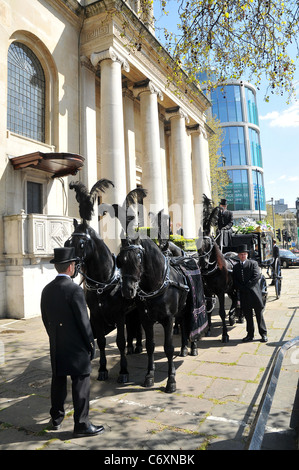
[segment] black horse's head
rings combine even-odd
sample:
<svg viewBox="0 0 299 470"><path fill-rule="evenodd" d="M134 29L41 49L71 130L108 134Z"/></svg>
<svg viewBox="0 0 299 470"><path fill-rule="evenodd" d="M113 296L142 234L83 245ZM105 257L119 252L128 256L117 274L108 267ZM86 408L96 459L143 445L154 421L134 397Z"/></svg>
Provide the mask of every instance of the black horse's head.
<svg viewBox="0 0 299 470"><path fill-rule="evenodd" d="M97 248L97 244L100 239L96 232L85 221L80 224L74 219L74 230L72 234L69 238L65 243L65 246L70 246L75 248L76 255L79 259L80 264L86 264L89 260L93 260L95 258L95 254L98 250Z"/></svg>
<svg viewBox="0 0 299 470"><path fill-rule="evenodd" d="M199 263L200 268L204 271L208 271L211 264L214 260L213 257L213 253L214 243L212 238L208 236L203 236L201 241L201 245L198 249Z"/></svg>
<svg viewBox="0 0 299 470"><path fill-rule="evenodd" d="M120 252L117 257L117 265L121 272L121 287L123 296L128 299L132 299L136 296L143 271L143 257L144 249L138 240L131 240L127 238L122 240L122 245L120 249Z"/></svg>

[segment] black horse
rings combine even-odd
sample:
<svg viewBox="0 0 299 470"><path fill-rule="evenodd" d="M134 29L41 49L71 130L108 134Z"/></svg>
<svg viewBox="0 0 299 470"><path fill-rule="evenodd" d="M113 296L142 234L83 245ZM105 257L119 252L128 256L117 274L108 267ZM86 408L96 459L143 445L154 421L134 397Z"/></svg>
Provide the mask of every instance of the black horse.
<svg viewBox="0 0 299 470"><path fill-rule="evenodd" d="M106 341L106 335L116 327L117 331L116 342L120 352L120 370L117 382L126 383L128 379L127 359L125 353L126 340L125 333L125 323L127 315L137 315L137 311L132 302L122 297L120 287L120 275L116 263L116 258L105 243L99 236L94 229L89 226L87 221L91 220L94 202L99 191L103 192L113 184L110 180L102 179L97 182L90 191L80 182L70 182L70 188L76 190L76 198L79 203L79 213L83 220L81 224L74 221L75 229L70 238L66 241L65 246L73 246L80 261L80 271L83 276L86 299L90 312L90 318L94 336L97 340L100 353L100 362L98 380L104 380L108 379L107 362L105 351ZM129 204L136 199L131 191L130 198Z"/></svg>
<svg viewBox="0 0 299 470"><path fill-rule="evenodd" d="M227 343L229 340L226 323L225 300L225 293L229 296L232 301L231 307L229 311L229 322L231 326L235 323L235 315L237 304L237 293L233 284L232 270L234 261L228 254L224 256L214 238L210 233L213 225L215 224L219 209L218 207L212 208L212 201L204 195L203 200L203 235L201 238L201 246L198 247L199 265L201 267L207 306L208 320L209 325L208 334L210 334L211 326L211 315L214 304L214 296L218 297L219 305L219 312L222 322L222 342Z"/></svg>
<svg viewBox="0 0 299 470"><path fill-rule="evenodd" d="M219 312L222 322L222 342L227 343L229 339L226 322L225 299L225 293L229 296L232 302L228 315L229 315L229 324L234 326L237 303L237 293L234 287L232 274L233 262L231 259L227 259L221 252L213 237L207 236L203 236L202 247L198 249L199 261L203 278L204 289L205 293L208 317L208 334L210 334L211 328L211 316L214 305L214 296L218 297L219 307Z"/></svg>
<svg viewBox="0 0 299 470"><path fill-rule="evenodd" d="M126 346L125 327L125 323L126 313L131 307L126 299L121 295L120 286L120 277L115 258L105 243L89 225L84 222L80 224L75 223L75 229L70 238L66 241L65 246L73 246L80 261L79 271L83 276L86 301L90 311L90 319L94 337L96 338L100 353L98 376L98 380L106 380L108 377L107 362L105 350L106 344L106 335L116 328L117 330L116 342L120 353L120 370L118 378L118 383L127 383L129 376L127 366L127 361L125 351Z"/></svg>
<svg viewBox="0 0 299 470"><path fill-rule="evenodd" d="M178 318L182 327L182 336L181 355L186 356L185 352L190 331L190 309L188 309L191 295L185 277L180 269L175 269L170 262L170 258L165 257L154 241L149 238L133 240L128 239L122 240L122 246L116 261L121 270L122 286L122 292L125 298L130 299L136 298L136 304L140 312L142 325L146 335L146 348L148 356L148 367L145 379L144 386L149 387L154 384L154 331L153 326L155 322L159 322L164 328L164 349L168 362L168 379L165 391L171 393L176 390L175 371L173 359L174 348L172 339L173 321ZM203 305L202 316L203 321L199 328L200 332L205 328L205 305ZM196 355L198 350L195 340L191 344L191 354Z"/></svg>

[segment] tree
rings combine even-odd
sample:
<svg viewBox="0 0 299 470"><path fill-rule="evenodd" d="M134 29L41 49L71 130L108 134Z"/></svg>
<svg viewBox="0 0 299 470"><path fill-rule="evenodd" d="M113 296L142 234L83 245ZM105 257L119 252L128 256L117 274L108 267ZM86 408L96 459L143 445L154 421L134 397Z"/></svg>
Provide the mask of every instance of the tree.
<svg viewBox="0 0 299 470"><path fill-rule="evenodd" d="M178 77L181 70L187 70L191 81L198 81L198 72L211 71L217 79L216 85L224 84L228 79L239 79L244 77L256 85L258 89L263 75L268 80L268 86L264 98L269 101L269 93L286 94L288 99L295 95L294 83L295 63L289 54L288 49L290 45L296 48L296 58L298 58L298 44L297 40L299 17L299 0L179 0L175 3L168 0L156 0L160 3L163 14L167 14L168 4L173 10L173 4L177 5L177 30L173 32L164 27L164 47L175 60L176 66L173 70L173 77ZM140 0L142 9L152 4L153 0ZM211 88L212 84L209 79L206 84ZM163 25L163 18L158 22Z"/></svg>
<svg viewBox="0 0 299 470"><path fill-rule="evenodd" d="M207 118L207 125L214 131L210 134L209 141L209 148L210 170L211 179L212 199L215 205L218 205L221 197L225 197L225 188L229 183L229 178L227 173L221 165L221 160L223 159L223 155L221 149L221 145L223 141L223 130L220 125L220 121L213 117Z"/></svg>

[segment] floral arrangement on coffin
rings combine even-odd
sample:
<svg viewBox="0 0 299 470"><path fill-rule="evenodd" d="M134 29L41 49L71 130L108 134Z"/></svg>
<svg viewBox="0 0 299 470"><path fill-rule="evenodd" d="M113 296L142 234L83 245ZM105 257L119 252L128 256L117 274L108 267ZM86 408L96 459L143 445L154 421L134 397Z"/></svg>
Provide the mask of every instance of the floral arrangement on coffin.
<svg viewBox="0 0 299 470"><path fill-rule="evenodd" d="M273 233L273 228L269 223L261 221L255 221L254 219L248 218L245 218L241 219L241 223L238 225L234 225L232 228L234 233L238 234L242 233L243 234L255 232L260 231L258 232L263 232L272 231Z"/></svg>

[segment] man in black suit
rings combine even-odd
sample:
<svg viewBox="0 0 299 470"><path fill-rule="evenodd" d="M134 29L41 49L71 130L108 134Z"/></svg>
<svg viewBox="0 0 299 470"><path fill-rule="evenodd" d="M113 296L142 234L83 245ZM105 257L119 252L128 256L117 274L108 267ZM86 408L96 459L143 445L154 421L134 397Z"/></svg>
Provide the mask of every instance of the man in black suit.
<svg viewBox="0 0 299 470"><path fill-rule="evenodd" d="M51 408L50 412L52 425L52 429L59 429L64 418L64 404L67 394L67 376L71 375L74 412L74 437L79 437L96 435L104 431L103 426L95 426L89 422L89 401L91 362L95 353L95 345L87 310L84 293L81 287L71 281L74 275L76 258L74 248L54 248L54 258L49 262L54 264L59 275L43 289L41 299L41 307L42 319L49 337L52 373L51 394Z"/></svg>
<svg viewBox="0 0 299 470"><path fill-rule="evenodd" d="M271 265L271 272L272 270L271 276L273 280L272 281L270 285L275 285L275 277L274 279L275 271L275 267L276 259L278 258L280 264L280 256L279 249L276 243L277 243L275 239L273 239L273 246L272 250L273 256L273 262Z"/></svg>
<svg viewBox="0 0 299 470"><path fill-rule="evenodd" d="M247 245L240 245L238 248L238 255L240 262L234 265L233 270L233 276L235 288L240 292L241 307L245 316L247 324L247 336L242 340L245 342L252 341L254 337L253 309L255 311L258 330L261 336L261 342L267 342L267 331L263 315L264 304L263 304L261 288L259 284L260 274L258 263L252 259L248 259L248 252Z"/></svg>
<svg viewBox="0 0 299 470"><path fill-rule="evenodd" d="M219 235L218 242L219 246L230 246L231 237L233 222L233 212L228 210L227 209L227 200L222 198L219 205L218 222L217 221L218 228L217 232Z"/></svg>

